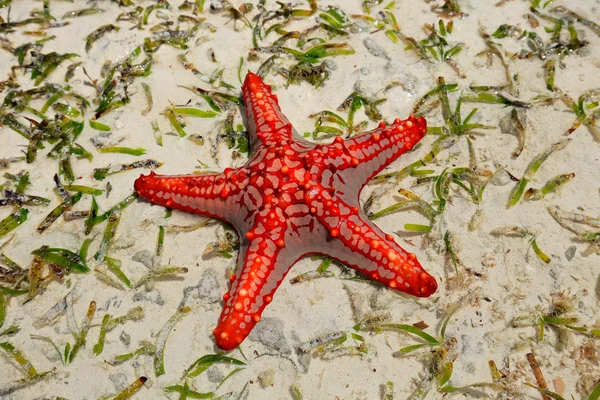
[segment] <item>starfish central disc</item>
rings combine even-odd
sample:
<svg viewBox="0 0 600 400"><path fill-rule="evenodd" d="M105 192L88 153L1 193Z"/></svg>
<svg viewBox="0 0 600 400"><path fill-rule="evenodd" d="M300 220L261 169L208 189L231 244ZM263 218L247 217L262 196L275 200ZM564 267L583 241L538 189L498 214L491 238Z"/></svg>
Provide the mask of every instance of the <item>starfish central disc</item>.
<svg viewBox="0 0 600 400"><path fill-rule="evenodd" d="M389 234L385 234L370 221L359 208L359 195L366 182L402 154L409 150L426 134L426 119L411 116L406 120L396 119L390 126L382 123L374 130L346 140L338 136L331 144L317 145L301 138L281 111L277 98L259 76L249 72L242 87L252 154L250 160L241 168L227 169L221 174L166 176L153 174L140 176L135 183L135 190L153 203L171 208L221 219L230 222L240 233L240 249L236 274L232 276L230 289L224 296L224 306L218 325L214 331L216 344L225 351L235 348L247 337L293 264L307 254L327 255L348 265L391 288L419 297L428 297L437 290L437 282L421 266L414 255L401 248Z"/></svg>

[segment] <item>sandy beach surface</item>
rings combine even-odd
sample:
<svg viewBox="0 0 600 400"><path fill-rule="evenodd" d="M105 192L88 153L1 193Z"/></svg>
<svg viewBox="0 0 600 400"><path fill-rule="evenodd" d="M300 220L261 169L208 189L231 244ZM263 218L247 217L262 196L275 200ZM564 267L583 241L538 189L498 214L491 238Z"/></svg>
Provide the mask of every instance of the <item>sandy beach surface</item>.
<svg viewBox="0 0 600 400"><path fill-rule="evenodd" d="M452 0L240 2L164 0L43 1L0 0L0 98L0 255L0 399L196 398L237 399L433 399L445 398L545 399L536 386L566 398L597 399L600 394L600 104L600 3L596 1ZM297 131L318 143L330 143L335 135L349 137L415 113L428 119L429 133L414 150L401 156L361 191L360 204L376 224L416 257L440 285L434 296L419 299L394 291L326 258L306 257L293 266L251 334L238 349L225 353L216 347L213 336L237 256L237 232L218 221L157 206L132 196L134 179L151 168L162 174L205 173L243 165L249 156L239 90L246 71L259 72L277 95L282 109Z"/></svg>

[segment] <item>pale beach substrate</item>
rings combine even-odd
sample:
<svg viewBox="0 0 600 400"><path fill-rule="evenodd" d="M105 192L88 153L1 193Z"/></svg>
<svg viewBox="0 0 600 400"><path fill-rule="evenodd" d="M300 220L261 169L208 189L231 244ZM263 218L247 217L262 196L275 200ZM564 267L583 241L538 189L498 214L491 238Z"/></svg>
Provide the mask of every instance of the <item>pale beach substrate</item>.
<svg viewBox="0 0 600 400"><path fill-rule="evenodd" d="M551 388L553 380L564 380L564 396L582 396L577 383L600 377L598 361L580 359L580 346L589 340L581 335L569 335L565 350L557 350L557 334L548 328L544 342L537 344L535 327L512 328L513 318L549 311L552 294L573 295L578 324L598 328L598 254L586 254L587 244L573 240L575 235L559 226L546 209L552 205L594 216L600 215L600 145L584 126L577 129L567 147L551 155L536 175L535 188L560 173L575 172L576 178L544 199L506 207L514 182L487 186L482 203L476 206L462 192L454 191L442 220L442 232L451 231L462 263L481 277L462 271L463 281L458 285L441 237L407 234L402 227L407 223L427 224L426 217L412 209L391 214L375 221L384 232L397 232L396 241L419 257L420 262L441 283L438 292L428 299L414 299L376 284L328 278L290 285L289 278L315 269L321 261L304 258L292 268L250 338L241 345L248 365L217 389L218 382L235 367L218 365L192 381L196 391L238 395L250 381L248 399L292 399L291 386L298 386L305 399L378 399L385 383L392 381L398 399L407 398L427 374L427 348L407 357L394 357L399 348L417 343L414 337L393 331L363 332L369 354L300 362L296 347L327 332L349 332L362 316L389 311L392 323L412 324L424 320L428 332L437 335L442 318L459 304L448 325L446 336L458 339L451 383L457 387L477 382L491 382L488 360L510 367L516 386L525 398L539 398L540 394L522 383L536 383L524 355L533 350ZM163 391L166 386L177 384L185 369L202 355L217 352L212 336L235 259L201 257L207 245L216 240L217 225L190 232L167 233L161 265L186 266L190 270L178 278L161 280L148 287L122 292L99 281L93 273L68 275L69 284L56 282L25 305L21 297L11 297L5 327L18 324L20 332L7 340L23 351L40 372L56 368L55 376L5 396L7 400L61 396L71 399L90 399L119 392L141 375L149 378L135 399L179 398ZM300 133L314 130L314 121L307 116L326 109L333 110L358 86L370 96L392 81L410 82L410 90L391 89L380 108L386 122L407 116L418 99L436 85L438 75L466 90L471 85L505 85L505 71L498 59L488 68L485 57L476 57L486 47L478 32L481 26L490 34L504 22L530 29L525 18L530 2L516 0L496 8L494 0L460 2L468 17L455 20L451 41L466 43L457 60L468 76L462 80L448 65L427 63L387 38L383 31L355 33L345 39L357 53L330 59L337 67L321 89L306 84L285 86L285 78L268 74L266 80L279 98L281 108ZM183 68L177 58L181 51L164 45L154 55L153 73L130 86L131 103L100 120L114 129L112 139L126 138L120 145L148 149L146 157L165 163L157 172L164 174L190 173L199 168L199 160L215 170L244 163L246 155L232 161L231 150L221 145L218 162L210 156L210 141L223 114L214 119L187 119L186 132L204 136L203 147L175 135L165 135L162 148L155 143L149 121L156 119L164 133L173 130L161 113L169 104L197 104L207 110L206 103L181 86L211 87ZM28 221L0 242L1 250L21 266L31 265L31 251L45 245L77 250L85 238L83 221L56 221L44 234L37 234L36 227L59 201L52 180L58 165L41 151L35 164L14 163L5 172L29 171L32 185L27 192L52 199L49 207L31 207ZM533 158L563 138L576 117L561 102L547 107L537 106L527 110L527 139L524 151L517 159L510 158L518 139L495 128L473 138L478 166L494 171L501 167L520 178ZM104 0L98 3L105 13L72 19L70 26L50 30L57 38L44 44L44 52L77 52L91 77L98 78L103 62L124 59L150 32L129 29L129 23L120 23L121 31L107 34L85 54L85 36L102 24L112 23L123 9ZM196 46L192 39L186 58L203 72L224 68L224 80L238 86L237 67L252 47L250 28L235 32L227 16L205 13L207 20L218 29L214 33L202 28L195 37L206 36L211 40ZM110 256L123 261L123 270L134 282L149 270L131 258L143 251L154 254L159 224L164 223L165 209L139 200L124 210ZM65 314L49 326L35 330L34 321L68 294L72 298L74 316L80 326L91 300L98 306L85 346L71 365L63 366L48 343L31 339L30 334L49 336L61 347L73 337ZM556 71L556 86L576 98L589 89L600 87L600 38L580 24L575 27L590 44L586 54L565 57L566 68ZM76 183L102 188L108 180L113 187L110 197L96 197L103 212L130 194L141 169L114 175L101 182L92 179L93 168L136 161L136 156L94 153L93 162L74 160ZM111 365L114 356L137 350L140 340L155 342L158 332L181 305L185 288L198 285L184 304L192 308L170 333L165 350L165 374L156 379L151 356ZM394 10L403 33L421 39L423 23L436 23L438 18L424 1L397 1ZM527 100L546 92L542 60L516 60L521 80L521 99ZM145 318L127 323L108 333L103 353L96 358L91 352L104 314L121 315L141 304ZM548 265L536 257L526 239L491 236L492 229L514 224L536 234L538 244L552 259ZM477 106L475 122L495 126L512 109L501 105L463 104L463 116ZM461 140L434 163L436 170L469 164L466 140ZM28 142L6 127L0 129L0 158L19 156ZM384 171L395 171L425 156L435 136L427 136L416 150L399 158ZM10 358L2 356L0 388L8 388L25 376ZM594 0L558 2L598 22L600 5ZM11 20L25 19L33 7L29 1L12 1ZM79 67L71 83L76 91L93 100L94 89L83 85L84 73ZM51 2L53 15L89 6L87 2ZM320 2L318 6L339 5L349 14L362 13L360 1ZM174 211L168 225L192 225L202 218ZM432 201L430 186L413 186L414 177L399 184ZM155 104L147 117L140 114L147 105L140 82L149 83ZM391 59L373 57L362 42L370 37ZM99 134L87 125L77 142L92 150L90 138ZM7 52L0 52L0 66L5 76L16 59ZM394 191L379 199L376 210L398 201ZM469 231L467 226L478 209L484 218L477 230ZM50 77L49 82L62 82L68 63L62 64ZM430 126L440 126L442 119L439 109L426 116ZM272 384L262 388L256 377L273 370ZM9 36L15 47L32 39L16 33ZM103 234L103 225L94 229L92 255ZM516 52L524 44L508 38L501 42ZM85 196L74 210L88 210L92 196ZM434 383L426 398L442 398ZM365 201L376 185L365 187L360 200ZM244 69L256 71L261 62L246 62ZM122 331L131 337L128 347L119 338ZM577 249L569 261L564 253L573 245ZM32 81L16 72L25 89ZM0 220L12 212L7 207L0 209ZM209 61L208 50L213 48L217 63ZM482 397L496 398L496 392L488 389ZM297 21L298 29L312 25L306 21ZM245 360L237 349L228 355ZM161 21L152 14L150 26ZM453 105L459 92L451 94ZM6 21L6 8L0 12Z"/></svg>

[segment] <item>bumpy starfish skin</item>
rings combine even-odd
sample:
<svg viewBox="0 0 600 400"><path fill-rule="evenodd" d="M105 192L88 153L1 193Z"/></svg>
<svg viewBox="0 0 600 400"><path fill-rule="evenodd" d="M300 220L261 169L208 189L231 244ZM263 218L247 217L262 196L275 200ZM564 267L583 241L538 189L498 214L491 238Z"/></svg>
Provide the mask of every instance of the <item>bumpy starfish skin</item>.
<svg viewBox="0 0 600 400"><path fill-rule="evenodd" d="M290 268L297 260L308 254L323 254L334 258L391 288L419 297L428 297L437 290L437 282L421 266L414 255L401 248L389 234L385 234L370 221L358 207L360 191L367 181L399 156L409 150L426 134L426 119L412 117L403 121L396 119L389 127L382 122L376 129L347 140L337 137L331 144L323 145L311 143L301 138L280 110L277 98L259 76L249 72L242 88L247 117L252 156L245 166L237 169L226 169L222 174L202 175L161 176L153 173L138 178L135 183L136 192L154 203L174 209L218 218L229 222L237 228L241 240L237 271L231 278L231 288L224 296L224 308L214 333L217 345L224 350L234 349L245 339L257 322Z"/></svg>

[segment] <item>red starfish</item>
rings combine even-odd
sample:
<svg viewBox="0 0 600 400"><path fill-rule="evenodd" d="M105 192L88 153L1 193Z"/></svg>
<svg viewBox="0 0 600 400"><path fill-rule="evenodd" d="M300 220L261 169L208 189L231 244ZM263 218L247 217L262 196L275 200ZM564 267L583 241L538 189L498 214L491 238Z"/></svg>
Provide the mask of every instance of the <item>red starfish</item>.
<svg viewBox="0 0 600 400"><path fill-rule="evenodd" d="M209 175L160 176L152 172L147 176L142 175L135 182L136 191L151 202L171 208L221 219L234 225L240 235L240 248L236 275L231 277L231 289L223 296L224 308L214 333L218 347L227 351L237 347L251 331L292 265L307 254L321 254L329 256L392 288L419 297L428 297L437 290L437 282L421 266L414 255L401 248L389 234L385 234L370 221L359 208L359 194L366 182L399 156L409 150L426 134L426 119L411 117L403 121L397 119L388 127L382 121L376 130L345 140L338 136L330 145L314 144L301 138L280 110L277 97L259 76L249 72L242 87L246 113L252 157L243 167Z"/></svg>

